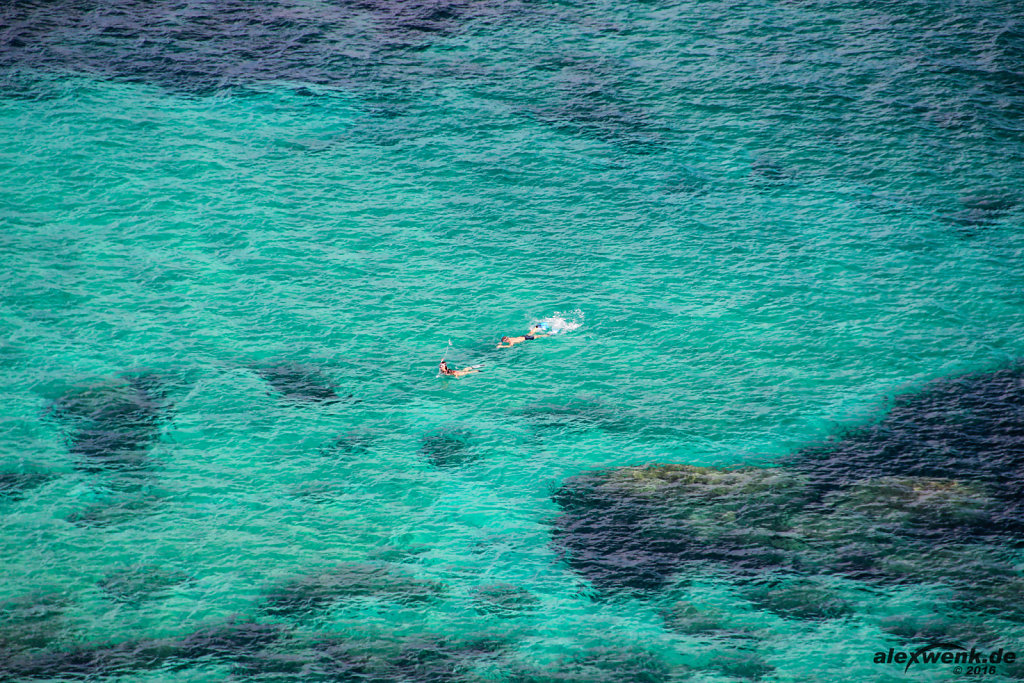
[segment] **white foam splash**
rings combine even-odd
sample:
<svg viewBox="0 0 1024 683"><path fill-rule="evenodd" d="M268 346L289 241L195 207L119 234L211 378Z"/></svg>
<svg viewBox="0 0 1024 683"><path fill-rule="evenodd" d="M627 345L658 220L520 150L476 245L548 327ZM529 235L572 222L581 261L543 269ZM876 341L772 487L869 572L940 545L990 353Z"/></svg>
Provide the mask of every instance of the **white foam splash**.
<svg viewBox="0 0 1024 683"><path fill-rule="evenodd" d="M563 334L577 329L583 325L584 319L584 313L579 309L575 309L567 313L557 312L550 316L537 321L533 324L539 326L549 334L554 335Z"/></svg>

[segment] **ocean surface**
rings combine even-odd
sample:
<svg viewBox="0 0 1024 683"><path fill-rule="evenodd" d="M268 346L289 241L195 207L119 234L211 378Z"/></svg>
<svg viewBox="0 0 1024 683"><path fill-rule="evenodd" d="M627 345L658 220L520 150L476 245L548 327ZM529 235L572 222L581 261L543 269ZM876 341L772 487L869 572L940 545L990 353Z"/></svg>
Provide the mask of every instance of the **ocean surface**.
<svg viewBox="0 0 1024 683"><path fill-rule="evenodd" d="M1016 0L751 1L363 0L250 2L27 0L0 4L0 680L574 682L963 680L950 663L875 663L874 655L935 645L1024 652L1024 12ZM494 345L544 319L575 329L503 349ZM1022 680L1024 665L1011 660L985 671L987 681ZM482 370L457 380L437 374L440 359Z"/></svg>

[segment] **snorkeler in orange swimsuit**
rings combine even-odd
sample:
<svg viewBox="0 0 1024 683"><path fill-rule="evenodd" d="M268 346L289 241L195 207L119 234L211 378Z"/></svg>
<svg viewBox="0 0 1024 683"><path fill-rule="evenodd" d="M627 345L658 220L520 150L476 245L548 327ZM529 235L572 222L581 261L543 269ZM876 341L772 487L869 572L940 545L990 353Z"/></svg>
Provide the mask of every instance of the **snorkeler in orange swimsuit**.
<svg viewBox="0 0 1024 683"><path fill-rule="evenodd" d="M439 365L439 371L442 375L451 376L456 378L460 378L466 375L480 371L479 367L470 367L459 370L454 370L448 366L445 360L442 360Z"/></svg>

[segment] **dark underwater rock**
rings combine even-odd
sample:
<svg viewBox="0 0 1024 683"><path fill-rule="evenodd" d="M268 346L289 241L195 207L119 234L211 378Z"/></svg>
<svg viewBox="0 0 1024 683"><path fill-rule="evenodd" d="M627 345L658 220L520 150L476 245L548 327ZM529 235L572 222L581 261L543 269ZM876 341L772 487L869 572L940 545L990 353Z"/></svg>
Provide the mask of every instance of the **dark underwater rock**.
<svg viewBox="0 0 1024 683"><path fill-rule="evenodd" d="M117 645L100 646L92 648L86 647L69 650L50 650L28 655L17 655L0 664L0 672L12 676L12 680L38 678L66 678L91 680L127 673L133 670L154 668L174 654L168 645L160 646L152 644L124 643Z"/></svg>
<svg viewBox="0 0 1024 683"><path fill-rule="evenodd" d="M4 7L3 23L8 30L0 34L0 73L77 73L94 77L154 85L189 95L211 95L226 88L265 83L302 83L306 93L315 92L309 85L354 90L380 98L382 82L389 102L397 99L411 86L417 87L429 66L410 54L461 28L467 19L504 10L502 3L441 0L437 2L381 0L346 0L312 5L294 2L276 2L268 12L255 12L245 0L219 0L199 6L128 0L109 7L84 0L69 0L59 3L14 3Z"/></svg>
<svg viewBox="0 0 1024 683"><path fill-rule="evenodd" d="M346 493L351 491L351 486L348 482L330 481L317 481L305 483L292 488L289 492L291 496L318 504L331 503L344 497Z"/></svg>
<svg viewBox="0 0 1024 683"><path fill-rule="evenodd" d="M341 454L352 455L364 455L368 453L374 441L374 435L368 432L362 431L352 431L344 434L340 434L336 437L320 451L325 455L337 455Z"/></svg>
<svg viewBox="0 0 1024 683"><path fill-rule="evenodd" d="M553 537L556 547L563 551L570 566L603 590L629 588L647 590L663 587L688 561L716 561L729 563L735 568L755 572L771 568L800 567L800 543L784 534L805 501L806 486L802 478L780 469L747 468L731 470L683 465L651 465L591 473L568 479L553 497L564 513L554 522Z"/></svg>
<svg viewBox="0 0 1024 683"><path fill-rule="evenodd" d="M68 515L67 521L78 526L100 528L123 523L130 523L155 512L162 501L159 497L151 495L141 496L118 496L113 499L91 504L83 509L74 511Z"/></svg>
<svg viewBox="0 0 1024 683"><path fill-rule="evenodd" d="M756 157L751 164L751 172L753 180L760 184L768 186L773 185L781 185L790 182L794 175L777 160L770 156L762 154Z"/></svg>
<svg viewBox="0 0 1024 683"><path fill-rule="evenodd" d="M691 603L679 600L660 612L668 630L685 635L717 635L726 630L723 624L723 617L719 611L715 610L700 609Z"/></svg>
<svg viewBox="0 0 1024 683"><path fill-rule="evenodd" d="M706 194L713 183L707 174L693 169L686 168L674 174L674 177L660 188L660 192L665 196L676 197L689 201L696 196Z"/></svg>
<svg viewBox="0 0 1024 683"><path fill-rule="evenodd" d="M805 575L834 574L860 580L890 584L921 582L974 583L980 591L984 580L1003 581L1014 574L998 546L983 544L972 535L981 504L972 485L947 480L897 479L885 478L830 492L821 499L806 475L781 468L726 470L675 465L663 465L598 472L569 479L554 496L564 514L555 520L552 539L571 567L603 591L629 589L653 590L666 586L678 572L695 563L712 562L725 567L743 581L764 580L764 573ZM797 605L774 610L799 617ZM843 611L835 604L821 619ZM761 601L773 609L770 594ZM798 603L799 590L791 596Z"/></svg>
<svg viewBox="0 0 1024 683"><path fill-rule="evenodd" d="M981 227L993 224L1010 212L1018 205L1017 199L1008 193L988 192L979 193L960 197L960 202L963 208L950 215L949 219L956 224L966 227Z"/></svg>
<svg viewBox="0 0 1024 683"><path fill-rule="evenodd" d="M209 659L224 661L242 660L255 655L284 636L283 631L277 626L247 622L230 622L225 624L199 630L181 639L146 639L110 644L83 646L65 650L50 650L16 654L0 661L0 679L9 676L15 679L48 678L66 678L92 680L139 671L152 670L186 661Z"/></svg>
<svg viewBox="0 0 1024 683"><path fill-rule="evenodd" d="M286 635L281 626L244 621L232 622L199 630L173 643L173 649L176 657L191 660L206 658L232 659L249 656L260 650L281 640Z"/></svg>
<svg viewBox="0 0 1024 683"><path fill-rule="evenodd" d="M396 563L412 560L431 549L429 546L424 544L416 544L411 546L382 546L375 548L367 554L370 559L383 562Z"/></svg>
<svg viewBox="0 0 1024 683"><path fill-rule="evenodd" d="M357 0L355 5L372 11L388 35L394 40L402 41L432 39L432 34L444 34L455 30L463 16L471 13L474 4L469 0L448 0L437 2L424 2L420 0L405 2L390 0Z"/></svg>
<svg viewBox="0 0 1024 683"><path fill-rule="evenodd" d="M478 587L474 592L474 602L479 612L492 614L503 617L512 617L536 610L539 606L540 600L526 589L507 583L495 583Z"/></svg>
<svg viewBox="0 0 1024 683"><path fill-rule="evenodd" d="M318 367L293 363L283 363L257 369L258 374L278 392L282 399L293 402L333 403L342 399L337 395L335 383L323 375Z"/></svg>
<svg viewBox="0 0 1024 683"><path fill-rule="evenodd" d="M41 472L0 472L0 501L7 500L11 501L21 499L26 492L44 484L52 479L52 475Z"/></svg>
<svg viewBox="0 0 1024 683"><path fill-rule="evenodd" d="M615 145L621 150L635 154L648 154L660 152L667 146L666 136L672 131L670 125L653 111L643 97L637 96L632 71L618 60L594 57L590 55L571 55L563 53L538 59L532 63L533 69L544 72L557 96L547 104L530 108L529 116L558 130L575 136L597 140Z"/></svg>
<svg viewBox="0 0 1024 683"><path fill-rule="evenodd" d="M65 594L52 592L33 592L0 603L0 659L4 651L17 652L26 649L42 648L59 641L67 629L64 614L70 603ZM0 673L4 669L0 663Z"/></svg>
<svg viewBox="0 0 1024 683"><path fill-rule="evenodd" d="M820 620L844 617L853 613L852 606L819 582L804 578L784 578L780 577L755 583L747 587L742 594L756 606L787 618L807 620Z"/></svg>
<svg viewBox="0 0 1024 683"><path fill-rule="evenodd" d="M564 402L542 401L532 403L519 410L517 414L535 427L543 429L554 429L577 430L600 429L611 432L623 432L641 428L630 414L596 400L584 397L577 397Z"/></svg>
<svg viewBox="0 0 1024 683"><path fill-rule="evenodd" d="M148 464L147 452L159 434L161 424L170 406L160 377L152 374L134 374L118 380L67 392L52 404L52 413L73 427L68 450L81 458L78 468L90 471L129 470L142 468Z"/></svg>
<svg viewBox="0 0 1024 683"><path fill-rule="evenodd" d="M459 674L466 671L470 663L485 659L491 659L498 655L504 647L504 642L495 639L479 638L468 640L461 640L450 638L421 637L407 639L402 642L397 654L384 669L389 680L404 680L421 681L425 683L441 683L460 679Z"/></svg>
<svg viewBox="0 0 1024 683"><path fill-rule="evenodd" d="M378 639L372 642L351 640L343 638L325 638L314 644L311 652L303 655L305 662L300 680L388 683L400 681L414 683L443 683L466 680L463 676L475 663L494 660L505 648L504 641L484 637L464 640L434 635L420 635L400 638L396 640Z"/></svg>
<svg viewBox="0 0 1024 683"><path fill-rule="evenodd" d="M268 648L238 663L233 673L244 680L294 681L304 683L310 681L333 681L357 683L438 683L465 680L479 680L475 677L463 678L475 665L485 661L493 661L505 647L504 641L485 637L463 640L430 634L399 637L350 638L339 636L328 636L305 642L290 642L287 652Z"/></svg>
<svg viewBox="0 0 1024 683"><path fill-rule="evenodd" d="M871 520L871 524L881 524L908 534L951 537L951 534L970 534L975 528L984 530L1001 511L1001 504L986 493L983 486L966 481L936 478L910 477L883 477L858 482L838 492L830 493L826 499L831 507L840 507Z"/></svg>
<svg viewBox="0 0 1024 683"><path fill-rule="evenodd" d="M945 642L950 642L968 646L978 643L995 642L999 636L977 619L941 614L929 614L927 615L896 615L882 618L879 625L882 630L899 638L901 644Z"/></svg>
<svg viewBox="0 0 1024 683"><path fill-rule="evenodd" d="M652 154L665 148L663 137L665 129L654 122L650 112L633 103L595 98L584 93L570 97L553 106L533 109L532 113L535 118L569 134L592 138L614 144L634 154Z"/></svg>
<svg viewBox="0 0 1024 683"><path fill-rule="evenodd" d="M1024 624L1024 605L1019 597L1024 594L1024 574L1016 566L1011 569L1008 565L1003 576L982 575L981 579L963 586L958 593L956 603L960 607L981 614Z"/></svg>
<svg viewBox="0 0 1024 683"><path fill-rule="evenodd" d="M883 420L851 431L833 443L806 449L784 459L781 463L804 473L814 485L828 491L853 486L865 481L889 477L940 480L963 482L959 494L963 499L958 513L973 517L970 525L974 533L1018 533L1024 529L1024 497L1019 494L1024 478L1024 364L1007 369L934 382L918 393L898 398ZM983 498L991 497L1000 505L988 506Z"/></svg>
<svg viewBox="0 0 1024 683"><path fill-rule="evenodd" d="M100 588L118 602L133 604L146 600L166 592L174 587L190 580L189 575L183 572L161 568L157 565L136 565L108 574L99 584Z"/></svg>
<svg viewBox="0 0 1024 683"><path fill-rule="evenodd" d="M753 651L739 649L712 652L710 664L704 668L720 672L730 677L748 680L759 680L771 674L776 668L769 664L760 656Z"/></svg>
<svg viewBox="0 0 1024 683"><path fill-rule="evenodd" d="M1024 469L1024 379L1018 367L934 383L918 394L901 398L881 421L852 431L836 442L804 450L783 460L784 467L726 469L677 465L627 467L569 478L553 496L563 514L553 521L552 541L571 567L601 591L662 589L686 568L709 563L729 571L754 604L789 618L826 619L849 615L854 607L826 590L819 577L834 575L881 585L918 584L944 585L952 588L962 609L1020 621L1024 616L1013 597L1024 585L1024 576L1014 555L1024 524L1020 491Z"/></svg>
<svg viewBox="0 0 1024 683"><path fill-rule="evenodd" d="M514 683L618 683L626 681L638 683L665 683L673 679L671 668L658 655L639 648L624 648L605 647L589 649L562 660L548 669L522 668L511 673L507 679Z"/></svg>
<svg viewBox="0 0 1024 683"><path fill-rule="evenodd" d="M263 604L264 612L277 616L304 616L325 610L335 603L348 599L373 596L404 604L424 602L435 598L444 591L444 585L440 583L418 579L394 567L382 564L353 564L336 567L286 582L270 591Z"/></svg>
<svg viewBox="0 0 1024 683"><path fill-rule="evenodd" d="M469 463L479 458L480 454L472 445L472 433L468 430L456 427L447 427L423 436L419 452L437 467L453 467Z"/></svg>

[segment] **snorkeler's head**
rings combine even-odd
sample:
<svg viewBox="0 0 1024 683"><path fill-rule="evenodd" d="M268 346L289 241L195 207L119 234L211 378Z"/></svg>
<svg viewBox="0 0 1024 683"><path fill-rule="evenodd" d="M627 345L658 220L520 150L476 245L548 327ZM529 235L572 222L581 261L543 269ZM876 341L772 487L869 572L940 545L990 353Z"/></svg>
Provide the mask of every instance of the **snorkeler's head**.
<svg viewBox="0 0 1024 683"><path fill-rule="evenodd" d="M510 338L507 336L503 336L500 341L503 343L507 343L510 342Z"/></svg>

